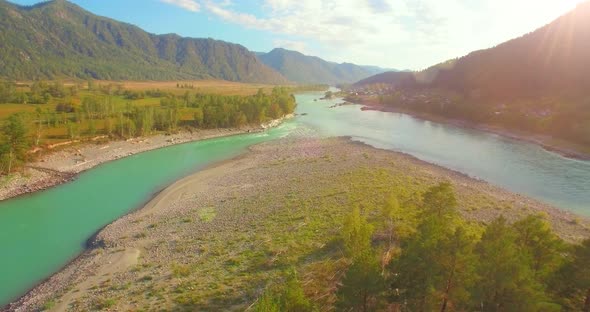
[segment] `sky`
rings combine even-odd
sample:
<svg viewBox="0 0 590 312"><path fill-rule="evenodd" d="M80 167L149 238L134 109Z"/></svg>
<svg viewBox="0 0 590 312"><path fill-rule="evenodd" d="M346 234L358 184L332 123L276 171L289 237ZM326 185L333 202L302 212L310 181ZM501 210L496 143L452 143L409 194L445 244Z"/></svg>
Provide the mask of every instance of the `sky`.
<svg viewBox="0 0 590 312"><path fill-rule="evenodd" d="M545 25L575 7L580 0L313 0L70 0L95 14L134 24L152 33L176 33L183 36L217 39L241 44L253 51L266 52L278 47L294 50L331 61L380 66L385 68L419 70L449 59L462 56L476 50L492 47L503 42L523 35ZM36 4L39 0L10 0L15 3L26 5Z"/></svg>

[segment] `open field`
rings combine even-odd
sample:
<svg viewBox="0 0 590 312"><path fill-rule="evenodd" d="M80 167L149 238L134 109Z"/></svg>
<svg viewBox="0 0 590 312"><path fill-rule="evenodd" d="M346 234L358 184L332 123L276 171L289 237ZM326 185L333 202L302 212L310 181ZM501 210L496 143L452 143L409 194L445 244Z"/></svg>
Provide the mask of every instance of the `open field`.
<svg viewBox="0 0 590 312"><path fill-rule="evenodd" d="M110 81L97 81L98 84L121 84L125 89L137 91L153 89L158 89L180 94L182 94L187 91L208 94L239 95L243 96L256 94L260 88L267 92L271 91L274 85L254 84L235 82L220 80L196 80L194 81L124 81L120 82ZM178 85L182 86L185 85L190 86L190 88L179 88Z"/></svg>
<svg viewBox="0 0 590 312"><path fill-rule="evenodd" d="M460 211L475 229L501 215L513 220L534 213L543 213L558 234L567 241L574 242L590 237L590 220L548 206L523 196L514 194L458 173L420 161L407 155L376 149L344 139L289 138L255 146L244 156L225 162L179 181L158 195L141 210L117 220L100 232L92 242L92 248L63 270L29 294L10 309L28 310L41 306L54 311L110 310L159 311L243 311L256 301L267 286L280 282L286 269L297 268L306 295L323 311L332 311L335 298L335 290L349 261L345 258L339 238L343 216L349 213L354 205L360 204L371 220L379 220L379 207L391 191L404 195L402 204L419 206L426 188L447 180L455 187Z"/></svg>
<svg viewBox="0 0 590 312"><path fill-rule="evenodd" d="M0 104L0 119L4 119L8 117L13 114L23 112L30 113L34 113L36 108L38 107L45 108L51 108L55 109L55 105L46 105L40 106L33 104Z"/></svg>
<svg viewBox="0 0 590 312"><path fill-rule="evenodd" d="M253 95L261 88L266 91L270 91L275 85L236 82L221 80L207 79L209 80L182 80L160 81L126 81L104 80L92 80L93 84L97 86L114 85L119 85L126 89L136 91L142 91L156 89L172 92L184 93L186 91L197 91L201 93L210 94L239 95ZM77 86L84 90L88 90L88 82L83 80L72 80L66 79L64 80L57 80L67 87ZM17 81L18 91L27 91L29 86L34 81ZM47 82L52 84L52 81Z"/></svg>

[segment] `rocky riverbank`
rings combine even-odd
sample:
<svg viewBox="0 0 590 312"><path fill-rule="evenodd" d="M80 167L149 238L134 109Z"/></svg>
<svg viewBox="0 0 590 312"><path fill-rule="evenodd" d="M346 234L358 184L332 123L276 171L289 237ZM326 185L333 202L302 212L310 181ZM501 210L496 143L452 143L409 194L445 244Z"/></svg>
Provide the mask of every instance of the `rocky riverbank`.
<svg viewBox="0 0 590 312"><path fill-rule="evenodd" d="M392 188L404 187L417 192L442 181L451 181L456 191L460 208L465 218L476 223L486 223L501 215L513 220L532 213L544 214L558 234L567 241L574 242L590 237L590 220L572 214L444 168L421 161L408 155L377 149L343 138L320 139L312 138L288 138L253 146L247 154L204 170L177 182L159 194L143 208L112 223L99 232L93 240L90 249L69 265L5 310L10 311L31 311L43 306L51 311L77 311L103 309L122 311L133 310L244 310L259 296L267 282L276 276L287 263L302 261L303 283L331 283L333 275L315 279L325 271L320 251L330 246L330 238L337 234L341 216L353 193L361 194L368 205ZM312 295L329 306L332 294L319 292ZM335 259L329 270L340 263Z"/></svg>
<svg viewBox="0 0 590 312"><path fill-rule="evenodd" d="M171 135L158 134L153 136L137 138L121 141L86 142L64 148L41 157L37 162L27 165L22 172L2 177L0 181L0 200L6 199L46 189L72 180L79 173L106 162L148 151L172 145L213 138L262 131L280 125L284 120L294 117L289 115L282 118L263 124L259 127L248 127L237 129L213 129L186 131Z"/></svg>

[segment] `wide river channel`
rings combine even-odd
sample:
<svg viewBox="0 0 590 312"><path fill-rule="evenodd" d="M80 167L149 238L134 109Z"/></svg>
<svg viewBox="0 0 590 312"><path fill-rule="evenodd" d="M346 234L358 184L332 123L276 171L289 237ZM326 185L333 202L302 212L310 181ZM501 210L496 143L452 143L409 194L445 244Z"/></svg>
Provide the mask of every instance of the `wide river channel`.
<svg viewBox="0 0 590 312"><path fill-rule="evenodd" d="M328 108L343 100L313 101L321 97L321 93L297 94L298 113L307 113L266 132L241 135L177 145L140 154L107 163L80 174L75 181L44 191L0 202L0 307L14 300L36 284L57 271L84 250L87 240L100 228L144 204L157 192L179 179L214 163L234 157L246 151L251 145L280 138L292 134L310 134L323 137L347 136L375 147L407 153L426 161L446 167L489 182L511 191L529 196L563 209L590 216L590 162L570 159L545 150L537 145L502 137L494 134L421 120L404 114L360 110L360 106L353 105Z"/></svg>

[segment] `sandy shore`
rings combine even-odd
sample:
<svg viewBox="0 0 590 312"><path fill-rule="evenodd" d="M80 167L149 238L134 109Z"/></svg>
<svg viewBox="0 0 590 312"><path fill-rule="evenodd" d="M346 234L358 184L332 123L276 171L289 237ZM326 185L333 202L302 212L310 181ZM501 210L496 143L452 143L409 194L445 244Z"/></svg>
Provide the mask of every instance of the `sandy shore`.
<svg viewBox="0 0 590 312"><path fill-rule="evenodd" d="M4 311L31 311L49 302L50 311L82 311L108 305L112 311L141 310L172 310L179 308L202 310L244 310L259 291L260 282L271 278L274 271L269 269L262 270L256 265L253 270L243 256L255 253L285 233L295 232L307 223L292 217L274 233L268 233L270 225L278 222L277 216L294 209L291 204L294 195L315 207L317 201L339 203L346 200L350 185L366 179L367 192L375 192L384 187L394 187L396 183L408 183L422 187L448 180L454 185L462 213L468 220L486 223L501 215L513 220L532 213L544 213L558 234L569 242L579 241L590 236L590 220L435 165L424 162L405 154L376 149L344 138L319 139L311 138L288 138L253 146L247 154L214 166L176 182L151 200L145 207L114 222L100 231L92 241L92 247L69 265L10 306ZM290 253L280 242L280 249L263 258L266 267ZM235 271L230 268L243 263L245 267ZM339 219L330 213L326 222ZM180 268L191 268L186 276ZM333 233L335 229L327 228L325 233ZM322 298L330 298L323 294L316 294ZM322 238L328 234L318 233Z"/></svg>
<svg viewBox="0 0 590 312"><path fill-rule="evenodd" d="M482 125L462 120L447 118L430 114L417 112L409 110L386 106L380 104L364 103L354 103L363 106L361 110L372 110L386 112L402 113L422 119L439 123L451 124L458 127L474 129L492 133L502 136L539 145L546 150L557 153L568 158L583 160L590 160L589 148L584 147L548 136L516 131L490 125Z"/></svg>
<svg viewBox="0 0 590 312"><path fill-rule="evenodd" d="M26 166L22 173L16 173L10 176L0 177L0 200L2 200L45 189L70 181L79 173L106 162L148 151L173 145L195 141L260 131L280 125L284 119L292 118L293 114L281 119L274 120L256 127L246 127L238 129L212 129L185 131L171 135L160 134L147 137L135 138L123 141L95 142L87 142L65 148L46 155L36 162Z"/></svg>

